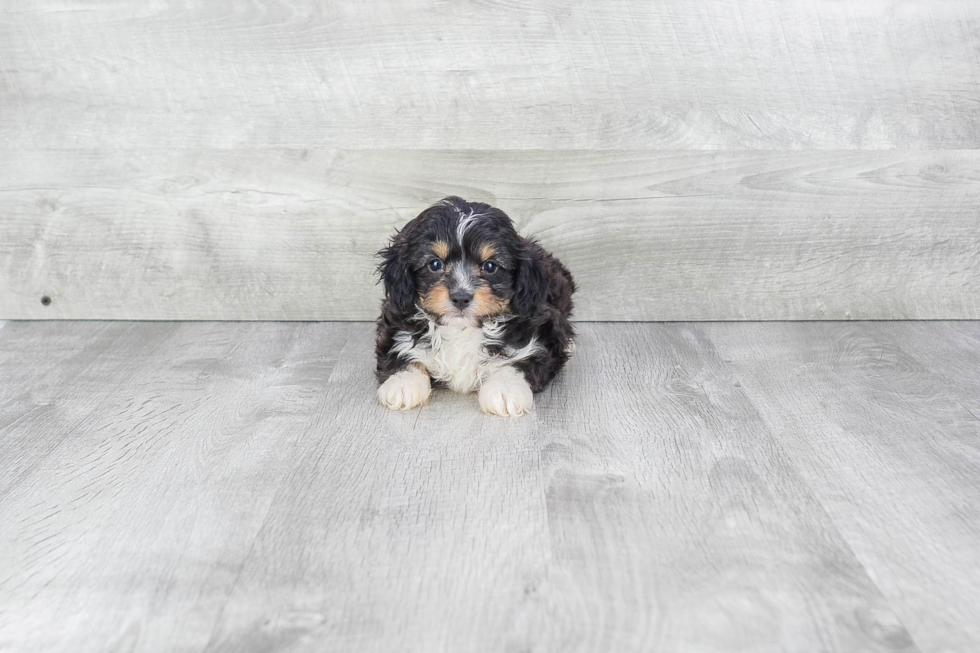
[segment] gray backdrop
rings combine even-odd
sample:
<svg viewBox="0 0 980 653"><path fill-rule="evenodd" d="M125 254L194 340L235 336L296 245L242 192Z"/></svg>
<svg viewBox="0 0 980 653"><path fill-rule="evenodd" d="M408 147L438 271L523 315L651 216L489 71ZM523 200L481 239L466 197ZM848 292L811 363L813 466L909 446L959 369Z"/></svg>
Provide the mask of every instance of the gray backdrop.
<svg viewBox="0 0 980 653"><path fill-rule="evenodd" d="M729 1L345 2L212 0L208 2L39 0L0 2L0 318L257 319L361 320L375 317L380 291L372 277L375 253L395 228L447 193L496 204L567 263L579 280L578 319L650 320L980 318L980 3L971 1Z"/></svg>

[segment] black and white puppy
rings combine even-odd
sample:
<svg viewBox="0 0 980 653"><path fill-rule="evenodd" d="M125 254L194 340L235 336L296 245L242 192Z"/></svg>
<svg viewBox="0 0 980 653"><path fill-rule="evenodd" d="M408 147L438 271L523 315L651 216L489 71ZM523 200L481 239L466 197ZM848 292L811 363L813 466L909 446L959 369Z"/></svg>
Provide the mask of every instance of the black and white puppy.
<svg viewBox="0 0 980 653"><path fill-rule="evenodd" d="M378 253L383 260L377 269L386 289L376 335L378 398L390 409L412 409L427 402L433 382L463 393L477 391L481 409L488 414L519 417L532 409L533 394L542 391L567 361L572 350L574 331L570 322L574 284L571 274L558 260L532 240L519 236L510 218L502 211L486 204L471 203L457 197L449 197L422 212L394 236L389 246Z"/></svg>

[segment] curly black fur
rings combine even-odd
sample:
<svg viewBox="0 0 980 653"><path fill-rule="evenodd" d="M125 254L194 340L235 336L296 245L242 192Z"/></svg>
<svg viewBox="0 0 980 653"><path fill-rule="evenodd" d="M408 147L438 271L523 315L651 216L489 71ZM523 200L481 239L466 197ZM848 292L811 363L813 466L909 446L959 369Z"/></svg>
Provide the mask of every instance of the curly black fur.
<svg viewBox="0 0 980 653"><path fill-rule="evenodd" d="M539 346L534 355L513 364L524 376L533 392L538 393L549 383L568 360L574 333L570 320L575 286L572 276L559 260L547 252L534 241L518 234L511 220L503 211L486 204L469 202L457 197L449 197L424 211L394 235L389 245L378 254L382 260L377 270L385 289L376 335L377 378L380 383L410 364L395 352L396 334L409 334L416 344L428 328L430 319L441 323L446 316L422 308L423 298L433 289L445 292L480 288L502 309L492 315L472 318L478 327L486 319L501 320L501 337L484 343L488 354L497 355L525 347L534 337ZM447 247L444 269L436 273L429 269L434 257L433 246ZM480 269L480 251L492 251L493 272L488 274ZM444 273L451 266L479 271L470 278L463 278L463 272Z"/></svg>

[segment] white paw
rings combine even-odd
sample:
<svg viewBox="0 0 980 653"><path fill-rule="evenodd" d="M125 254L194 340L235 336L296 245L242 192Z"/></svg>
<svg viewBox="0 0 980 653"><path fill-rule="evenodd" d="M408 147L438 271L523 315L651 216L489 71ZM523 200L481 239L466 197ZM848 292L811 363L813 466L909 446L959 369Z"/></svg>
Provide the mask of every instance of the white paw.
<svg viewBox="0 0 980 653"><path fill-rule="evenodd" d="M397 373L388 378L378 389L378 397L381 403L390 409L401 410L407 410L423 405L428 399L431 392L431 386L429 377L427 373L417 368L408 368Z"/></svg>
<svg viewBox="0 0 980 653"><path fill-rule="evenodd" d="M485 413L507 417L519 417L531 411L533 404L533 394L522 373L514 368L510 367L505 367L488 378L480 388L478 397L481 410Z"/></svg>

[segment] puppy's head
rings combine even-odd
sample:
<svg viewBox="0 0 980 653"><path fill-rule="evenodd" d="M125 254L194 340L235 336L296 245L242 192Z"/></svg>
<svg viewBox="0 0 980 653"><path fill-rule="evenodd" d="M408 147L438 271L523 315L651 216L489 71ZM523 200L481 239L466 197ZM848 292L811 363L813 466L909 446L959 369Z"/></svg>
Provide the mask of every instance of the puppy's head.
<svg viewBox="0 0 980 653"><path fill-rule="evenodd" d="M378 253L384 260L378 267L389 306L402 314L414 313L420 307L437 322L444 325L477 326L488 318L509 313L529 314L544 301L547 290L538 248L518 235L510 218L500 210L485 204L467 202L457 197L449 197L424 211L397 233L388 247Z"/></svg>

